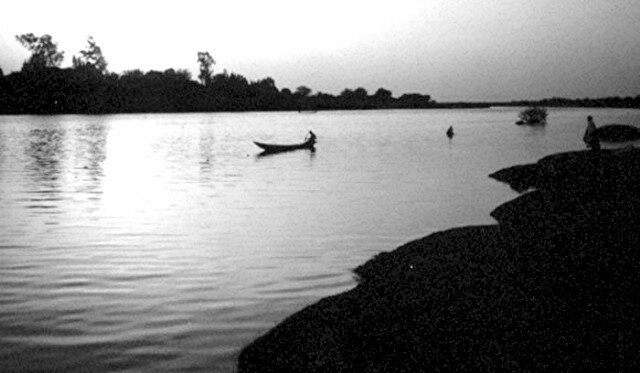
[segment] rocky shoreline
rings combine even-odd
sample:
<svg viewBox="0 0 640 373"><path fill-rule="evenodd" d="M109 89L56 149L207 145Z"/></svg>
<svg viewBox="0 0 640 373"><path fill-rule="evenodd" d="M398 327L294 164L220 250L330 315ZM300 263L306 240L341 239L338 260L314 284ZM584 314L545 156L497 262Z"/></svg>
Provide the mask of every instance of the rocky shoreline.
<svg viewBox="0 0 640 373"><path fill-rule="evenodd" d="M503 169L489 176L524 194L496 208L491 214L499 224L453 228L408 243L391 252L380 254L354 270L360 280L357 287L344 293L325 298L293 315L245 348L239 356L238 367L239 372L266 371L529 371L605 370L634 371L640 369L640 192L640 149L627 149L568 152L545 157L536 163Z"/></svg>

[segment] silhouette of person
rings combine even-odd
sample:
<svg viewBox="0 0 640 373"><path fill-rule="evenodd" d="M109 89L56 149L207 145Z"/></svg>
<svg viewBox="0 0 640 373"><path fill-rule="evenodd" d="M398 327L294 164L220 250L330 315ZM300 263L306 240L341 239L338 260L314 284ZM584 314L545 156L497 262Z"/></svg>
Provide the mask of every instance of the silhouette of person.
<svg viewBox="0 0 640 373"><path fill-rule="evenodd" d="M454 135L453 127L451 125L446 132L447 137L452 138Z"/></svg>
<svg viewBox="0 0 640 373"><path fill-rule="evenodd" d="M599 140L596 133L596 127L593 121L593 117L589 115L587 119L588 123L586 130L583 137L583 141L586 143L587 147L593 150L600 150L600 145Z"/></svg>
<svg viewBox="0 0 640 373"><path fill-rule="evenodd" d="M308 136L308 138L311 143L315 143L316 139L316 135L310 130Z"/></svg>

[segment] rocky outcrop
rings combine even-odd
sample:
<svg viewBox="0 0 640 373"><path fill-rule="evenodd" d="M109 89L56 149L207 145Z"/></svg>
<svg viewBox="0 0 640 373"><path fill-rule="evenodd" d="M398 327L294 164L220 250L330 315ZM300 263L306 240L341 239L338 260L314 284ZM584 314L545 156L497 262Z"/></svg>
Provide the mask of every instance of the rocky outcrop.
<svg viewBox="0 0 640 373"><path fill-rule="evenodd" d="M600 141L612 143L635 141L640 140L640 130L636 127L630 125L620 124L608 124L597 128L595 134L595 135Z"/></svg>
<svg viewBox="0 0 640 373"><path fill-rule="evenodd" d="M323 299L293 315L245 348L239 358L238 371L423 371L427 370L484 371L558 371L608 370L635 371L640 368L640 250L640 199L638 191L640 172L640 150L627 149L620 151L590 151L563 153L544 158L535 164L513 167L496 172L491 177L509 184L518 191L533 190L495 209L492 214L499 224L457 228L437 233L406 244L392 252L380 254L354 270L361 280L354 290Z"/></svg>

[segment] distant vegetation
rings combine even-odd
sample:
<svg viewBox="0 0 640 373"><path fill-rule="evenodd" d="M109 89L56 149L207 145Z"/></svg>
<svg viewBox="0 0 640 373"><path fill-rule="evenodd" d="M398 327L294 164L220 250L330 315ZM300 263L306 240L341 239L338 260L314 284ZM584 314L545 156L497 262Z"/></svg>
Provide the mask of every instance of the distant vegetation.
<svg viewBox="0 0 640 373"><path fill-rule="evenodd" d="M494 102L488 103L492 106L530 106L553 107L575 107L610 108L631 108L640 109L640 95L633 97L615 97L593 98L584 98L574 99L553 97L535 101L533 100L524 100L505 102Z"/></svg>
<svg viewBox="0 0 640 373"><path fill-rule="evenodd" d="M81 114L155 112L188 112L274 110L318 110L396 108L428 108L437 106L430 96L414 93L394 98L391 91L381 88L371 95L364 88L346 89L338 96L319 92L313 94L310 88L301 86L293 91L287 88L278 89L272 77L250 82L240 74L223 72L214 75L213 68L215 61L209 52L198 52L197 59L200 67L199 82L194 81L187 70L148 71L130 70L119 74L108 72L106 58L93 38L89 37L87 46L78 57L72 56L72 68L59 68L65 53L58 50L50 35L36 36L32 33L15 37L32 54L19 71L5 76L0 72L0 114L50 114L73 113Z"/></svg>
<svg viewBox="0 0 640 373"><path fill-rule="evenodd" d="M272 77L250 82L241 75L225 71L214 75L215 59L207 52L197 52L197 61L200 67L197 81L193 80L189 71L183 69L145 72L135 69L118 74L108 71L108 62L93 37L88 38L86 48L72 57L72 68L60 68L64 55L50 35L37 36L33 34L16 35L16 40L32 53L19 72L15 72L5 76L0 69L0 114L61 114L65 113L86 114L156 112L266 111L281 110L313 111L318 110L355 109L456 108L485 107L495 105L527 106L533 102L521 101L505 103L458 102L452 103L437 103L428 95L416 93L404 94L396 98L389 90L382 88L370 95L365 88L344 89L338 96L320 92L313 93L311 88L301 85L293 91L288 88L279 89ZM630 107L640 108L640 95L633 98L584 99L580 100L556 99L539 101L537 105L550 106Z"/></svg>

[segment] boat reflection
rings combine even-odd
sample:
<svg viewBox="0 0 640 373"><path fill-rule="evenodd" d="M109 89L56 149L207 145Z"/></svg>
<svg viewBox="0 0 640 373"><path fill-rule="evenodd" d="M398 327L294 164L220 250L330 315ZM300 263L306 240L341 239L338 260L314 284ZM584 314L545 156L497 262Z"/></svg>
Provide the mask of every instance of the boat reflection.
<svg viewBox="0 0 640 373"><path fill-rule="evenodd" d="M291 152L298 150L302 150L307 149L310 153L312 159L315 155L316 150L315 146L310 146L312 147L304 148L287 149L273 150L265 150L261 152L255 156L259 159L260 158L268 157L279 154Z"/></svg>

